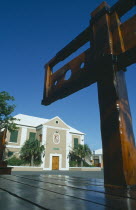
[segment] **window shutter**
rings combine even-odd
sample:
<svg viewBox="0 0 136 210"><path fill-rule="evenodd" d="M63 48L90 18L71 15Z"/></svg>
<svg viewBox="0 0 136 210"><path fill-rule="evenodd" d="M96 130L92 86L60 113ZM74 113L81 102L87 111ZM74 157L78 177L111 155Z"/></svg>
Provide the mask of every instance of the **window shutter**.
<svg viewBox="0 0 136 210"><path fill-rule="evenodd" d="M18 133L18 131L12 131L10 137L10 142L12 142L17 143Z"/></svg>
<svg viewBox="0 0 136 210"><path fill-rule="evenodd" d="M36 135L36 133L30 132L29 135L29 139L35 139Z"/></svg>
<svg viewBox="0 0 136 210"><path fill-rule="evenodd" d="M78 147L78 138L74 138L74 149L77 149Z"/></svg>

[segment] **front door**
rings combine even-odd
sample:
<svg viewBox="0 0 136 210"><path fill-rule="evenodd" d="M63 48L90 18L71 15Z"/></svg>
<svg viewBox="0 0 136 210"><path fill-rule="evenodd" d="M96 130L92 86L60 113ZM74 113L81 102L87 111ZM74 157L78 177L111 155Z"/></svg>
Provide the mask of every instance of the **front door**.
<svg viewBox="0 0 136 210"><path fill-rule="evenodd" d="M57 156L53 156L52 159L52 170L59 170L59 157Z"/></svg>

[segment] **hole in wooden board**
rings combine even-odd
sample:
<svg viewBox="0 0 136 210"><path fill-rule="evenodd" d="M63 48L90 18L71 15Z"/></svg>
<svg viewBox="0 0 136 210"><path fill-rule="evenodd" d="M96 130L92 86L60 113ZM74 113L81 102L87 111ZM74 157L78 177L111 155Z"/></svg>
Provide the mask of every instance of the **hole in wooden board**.
<svg viewBox="0 0 136 210"><path fill-rule="evenodd" d="M80 65L80 69L83 69L84 67L84 63L83 61Z"/></svg>
<svg viewBox="0 0 136 210"><path fill-rule="evenodd" d="M58 83L58 82L57 79L54 83L55 87Z"/></svg>
<svg viewBox="0 0 136 210"><path fill-rule="evenodd" d="M69 80L71 78L72 72L70 69L66 71L68 72L65 73L65 80Z"/></svg>

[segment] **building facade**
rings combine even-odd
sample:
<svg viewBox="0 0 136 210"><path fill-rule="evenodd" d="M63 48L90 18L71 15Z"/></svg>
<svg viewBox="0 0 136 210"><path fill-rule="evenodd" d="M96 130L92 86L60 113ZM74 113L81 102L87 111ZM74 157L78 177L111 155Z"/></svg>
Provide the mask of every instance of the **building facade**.
<svg viewBox="0 0 136 210"><path fill-rule="evenodd" d="M95 150L93 151L92 158L92 164L95 166L103 168L103 154L102 147L101 149Z"/></svg>
<svg viewBox="0 0 136 210"><path fill-rule="evenodd" d="M68 125L61 119L57 116L51 119L47 119L30 116L21 114L19 114L13 117L20 120L16 122L18 129L18 130L10 133L8 130L7 135L6 143L7 142L6 148L8 156L10 156L14 155L19 156L19 152L21 148L27 139L28 140L30 138L34 138L38 139L45 148L45 155L42 159L42 163L41 167L45 170L69 170L69 153L72 148L77 147L78 144L84 144L84 133L81 132L73 128Z"/></svg>

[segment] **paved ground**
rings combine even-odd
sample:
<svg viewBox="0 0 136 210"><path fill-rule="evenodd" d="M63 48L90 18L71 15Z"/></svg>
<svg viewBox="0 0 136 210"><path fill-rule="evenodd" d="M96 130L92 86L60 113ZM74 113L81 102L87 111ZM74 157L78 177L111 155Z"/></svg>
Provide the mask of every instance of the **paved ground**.
<svg viewBox="0 0 136 210"><path fill-rule="evenodd" d="M76 177L91 178L103 179L103 170L101 171L59 171L55 170L57 171L38 171L40 172L32 171L14 171L13 170L12 175L42 175L40 174L45 175L62 175Z"/></svg>

